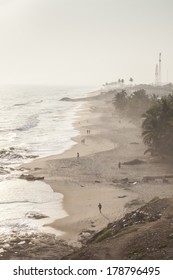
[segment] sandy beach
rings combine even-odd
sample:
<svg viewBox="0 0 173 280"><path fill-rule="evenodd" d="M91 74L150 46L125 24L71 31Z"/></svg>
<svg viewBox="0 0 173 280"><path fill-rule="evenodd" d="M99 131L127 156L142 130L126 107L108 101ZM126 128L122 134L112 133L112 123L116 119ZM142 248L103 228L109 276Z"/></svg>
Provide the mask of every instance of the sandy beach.
<svg viewBox="0 0 173 280"><path fill-rule="evenodd" d="M82 240L101 229L111 222L122 217L126 213L138 208L155 197L163 198L173 196L173 190L170 184L164 184L164 189L162 181L158 181L151 184L142 182L144 176L171 174L171 167L165 163L155 162L148 156L144 155L145 148L142 142L141 133L139 122L133 122L128 119L120 117L115 110L112 104L112 94L102 94L98 96L83 99L83 104L74 124L74 128L80 131L80 135L74 138L74 146L68 150L61 154L36 160L23 166L30 169L29 173L35 176L44 176L44 181L50 185L55 192L59 192L64 195L63 204L63 208L69 214L66 218L55 220L50 226L65 233L59 238L66 241L72 245L80 245ZM144 161L144 164L132 165L121 165L121 169L117 166L120 161L122 163L136 159ZM98 204L102 203L102 213L99 213ZM84 138L85 143L81 143ZM79 152L79 158L76 157Z"/></svg>

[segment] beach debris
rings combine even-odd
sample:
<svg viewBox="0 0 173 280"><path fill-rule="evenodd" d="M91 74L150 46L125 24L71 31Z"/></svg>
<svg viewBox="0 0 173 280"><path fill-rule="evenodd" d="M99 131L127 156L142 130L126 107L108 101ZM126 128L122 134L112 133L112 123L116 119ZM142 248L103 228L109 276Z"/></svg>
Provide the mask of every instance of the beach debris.
<svg viewBox="0 0 173 280"><path fill-rule="evenodd" d="M8 235L8 239L9 245L6 249L2 244L0 247L0 259L35 259L45 259L43 258L50 259L56 259L60 259L65 255L73 252L74 251L74 247L64 241L59 240L59 236L57 239L56 235L36 232L35 233L33 232L34 233L30 233L20 234L22 233ZM0 243L4 244L4 240L7 240L6 235L1 235L0 238Z"/></svg>
<svg viewBox="0 0 173 280"><path fill-rule="evenodd" d="M145 162L145 161L137 159L134 159L134 160L121 163L124 165L133 165L144 164Z"/></svg>
<svg viewBox="0 0 173 280"><path fill-rule="evenodd" d="M34 169L35 171L40 170L43 168L35 167Z"/></svg>
<svg viewBox="0 0 173 280"><path fill-rule="evenodd" d="M81 235L81 237L87 237L91 235L91 233L89 232L83 232L79 235Z"/></svg>
<svg viewBox="0 0 173 280"><path fill-rule="evenodd" d="M61 101L74 101L72 99L67 97L64 97L59 100Z"/></svg>
<svg viewBox="0 0 173 280"><path fill-rule="evenodd" d="M118 196L118 198L124 198L128 196L126 195L121 195L123 196Z"/></svg>
<svg viewBox="0 0 173 280"><path fill-rule="evenodd" d="M88 243L86 242L91 238L91 234L92 235L96 232L93 230L84 230L86 231L82 231L79 235L79 236L78 240L84 244Z"/></svg>
<svg viewBox="0 0 173 280"><path fill-rule="evenodd" d="M50 217L44 214L33 211L31 212L29 212L25 214L26 217L32 219L40 219L46 218Z"/></svg>
<svg viewBox="0 0 173 280"><path fill-rule="evenodd" d="M84 185L80 185L80 187L86 187Z"/></svg>
<svg viewBox="0 0 173 280"><path fill-rule="evenodd" d="M130 180L126 177L127 178L122 178L121 181L123 183L128 183L129 181Z"/></svg>
<svg viewBox="0 0 173 280"><path fill-rule="evenodd" d="M19 178L22 179L24 179L30 181L40 180L44 180L44 177L42 176L34 176L30 174L29 175L23 174L21 174Z"/></svg>
<svg viewBox="0 0 173 280"><path fill-rule="evenodd" d="M129 208L135 206L137 206L143 204L143 201L141 201L137 199L133 199L133 200L125 204L125 208Z"/></svg>
<svg viewBox="0 0 173 280"><path fill-rule="evenodd" d="M137 183L136 181L131 184L135 185L137 184Z"/></svg>
<svg viewBox="0 0 173 280"><path fill-rule="evenodd" d="M96 227L93 220L92 222L91 220L91 227Z"/></svg>
<svg viewBox="0 0 173 280"><path fill-rule="evenodd" d="M113 179L112 182L113 183L118 183L118 180L117 179Z"/></svg>
<svg viewBox="0 0 173 280"><path fill-rule="evenodd" d="M142 180L144 182L153 181L159 179L161 179L164 183L168 183L170 182L166 179L171 178L173 178L173 175L157 175L159 176L155 175L157 176L144 176Z"/></svg>
<svg viewBox="0 0 173 280"><path fill-rule="evenodd" d="M152 222L159 220L161 218L160 211L163 211L164 208L160 209L161 208L158 209L156 205L160 205L158 201L155 201L147 204L136 210L126 214L124 217L117 221L108 224L107 227L102 230L101 231L94 234L89 241L89 243L98 242L104 238L104 239L117 234L119 235L122 232L123 235L123 230L127 228L132 228L132 231L137 231L138 229L136 225L149 223ZM173 238L173 235L168 238ZM134 226L133 228L131 227Z"/></svg>
<svg viewBox="0 0 173 280"><path fill-rule="evenodd" d="M17 244L20 245L22 245L26 243L26 241L21 241Z"/></svg>
<svg viewBox="0 0 173 280"><path fill-rule="evenodd" d="M97 227L93 224L91 224L91 227Z"/></svg>
<svg viewBox="0 0 173 280"><path fill-rule="evenodd" d="M95 180L95 183L101 183L101 181L97 180Z"/></svg>
<svg viewBox="0 0 173 280"><path fill-rule="evenodd" d="M128 227L128 224L124 223L123 226L124 227Z"/></svg>
<svg viewBox="0 0 173 280"><path fill-rule="evenodd" d="M136 185L137 184L137 180L129 180L128 183L131 184Z"/></svg>

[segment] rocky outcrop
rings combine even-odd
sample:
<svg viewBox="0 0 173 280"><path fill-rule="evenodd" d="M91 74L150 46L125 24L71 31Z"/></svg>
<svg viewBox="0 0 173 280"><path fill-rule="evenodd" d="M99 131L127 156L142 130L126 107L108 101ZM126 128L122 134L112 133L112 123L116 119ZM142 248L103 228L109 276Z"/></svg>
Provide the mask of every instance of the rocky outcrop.
<svg viewBox="0 0 173 280"><path fill-rule="evenodd" d="M21 176L18 178L23 179L30 181L40 180L44 180L44 177L42 176L34 176L30 174L29 175L21 174L23 175L19 175Z"/></svg>
<svg viewBox="0 0 173 280"><path fill-rule="evenodd" d="M26 215L24 215L28 218L33 219L41 219L50 217L44 214L33 211L31 212L26 213Z"/></svg>

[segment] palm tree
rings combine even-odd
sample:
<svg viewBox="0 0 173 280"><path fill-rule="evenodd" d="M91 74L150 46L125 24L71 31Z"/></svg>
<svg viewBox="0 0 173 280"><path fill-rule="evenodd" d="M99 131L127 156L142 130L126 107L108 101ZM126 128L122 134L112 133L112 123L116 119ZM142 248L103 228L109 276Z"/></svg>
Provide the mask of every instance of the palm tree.
<svg viewBox="0 0 173 280"><path fill-rule="evenodd" d="M153 107L147 111L143 116L145 118L142 124L142 135L144 144L148 146L148 148L145 152L145 153L150 152L151 154L152 155L157 154L158 146L158 141L160 132L160 128L159 124L157 108Z"/></svg>
<svg viewBox="0 0 173 280"><path fill-rule="evenodd" d="M123 91L117 93L115 96L114 101L113 99L113 103L118 110L124 110L127 103L127 94L125 90L121 90Z"/></svg>
<svg viewBox="0 0 173 280"><path fill-rule="evenodd" d="M134 80L133 79L131 76L129 80L131 84L132 84Z"/></svg>
<svg viewBox="0 0 173 280"><path fill-rule="evenodd" d="M143 130L142 134L144 143L149 147L146 151L146 152L150 151L152 155L153 154L168 155L173 154L172 146L173 142L173 96L170 95L166 97L163 97L153 106L143 115L144 119L142 126L142 130Z"/></svg>

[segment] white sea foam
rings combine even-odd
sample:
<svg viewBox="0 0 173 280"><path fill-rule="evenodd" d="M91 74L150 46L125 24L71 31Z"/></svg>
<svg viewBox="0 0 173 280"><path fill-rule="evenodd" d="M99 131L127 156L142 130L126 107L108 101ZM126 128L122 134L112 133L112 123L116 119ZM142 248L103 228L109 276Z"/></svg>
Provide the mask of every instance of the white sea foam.
<svg viewBox="0 0 173 280"><path fill-rule="evenodd" d="M1 89L0 90L0 167L7 167L9 171L10 168L32 159L27 159L33 156L37 156L41 157L60 153L76 144L70 139L79 133L73 126L73 122L75 118L75 111L80 110L81 102L68 102L60 101L64 96L72 98L83 97L92 89L45 87L10 87ZM64 217L68 214L62 209L62 202L63 198L61 194L54 193L50 187L42 182L30 182L23 180L16 179L17 173L11 171L10 175L1 171L0 178L0 234L4 233L19 232L44 231L53 232L53 229L46 227L42 227L43 225L51 222L56 219ZM38 220L28 218L26 213L33 211L49 216L50 217ZM58 232L54 231L55 234L61 234Z"/></svg>
<svg viewBox="0 0 173 280"><path fill-rule="evenodd" d="M58 193L54 193L50 186L42 182L38 181L30 182L24 180L16 179L11 180L6 180L0 183L0 234L9 234L15 232L19 233L28 232L42 231L55 233L60 234L61 233L54 230L46 227L42 227L44 224L52 222L53 220L67 216L67 213L63 210L62 205L63 195ZM39 219L28 218L29 214L33 213L48 216L47 218Z"/></svg>
<svg viewBox="0 0 173 280"><path fill-rule="evenodd" d="M48 87L44 88L38 87L33 88L8 88L0 90L0 111L1 115L0 122L0 150L7 149L11 146L15 148L22 147L24 152L30 155L46 156L62 152L73 144L71 137L76 136L79 132L73 129L73 122L75 118L75 112L81 107L81 102L70 102L60 101L60 99L66 96L72 98L85 96L89 89L62 89L54 87Z"/></svg>

